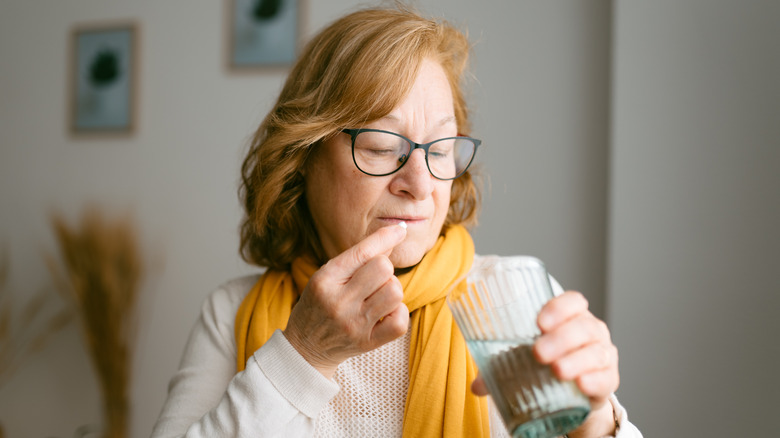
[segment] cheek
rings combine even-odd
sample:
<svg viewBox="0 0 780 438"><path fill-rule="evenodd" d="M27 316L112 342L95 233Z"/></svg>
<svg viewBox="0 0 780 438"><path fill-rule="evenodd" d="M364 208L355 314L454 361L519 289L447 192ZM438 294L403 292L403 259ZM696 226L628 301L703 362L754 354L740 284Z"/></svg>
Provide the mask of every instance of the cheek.
<svg viewBox="0 0 780 438"><path fill-rule="evenodd" d="M369 228L371 215L381 193L381 187L377 186L380 180L370 179L355 169L334 166L324 171L312 172L307 179L307 199L314 223L327 256L332 258L362 240L370 232Z"/></svg>
<svg viewBox="0 0 780 438"><path fill-rule="evenodd" d="M452 181L439 181L440 186L435 189L434 198L436 213L436 218L440 229L443 224L448 214L451 196Z"/></svg>
<svg viewBox="0 0 780 438"><path fill-rule="evenodd" d="M327 191L329 200L324 208L337 211L337 215L351 223L364 220L382 195L383 187L380 182L356 170L350 168L346 171L329 175L328 179L320 182L324 187L319 191Z"/></svg>
<svg viewBox="0 0 780 438"><path fill-rule="evenodd" d="M440 235L444 223L448 214L451 191L451 181L440 181L434 192L433 199L435 213L431 222L430 227L424 240L424 251L426 252L431 249Z"/></svg>

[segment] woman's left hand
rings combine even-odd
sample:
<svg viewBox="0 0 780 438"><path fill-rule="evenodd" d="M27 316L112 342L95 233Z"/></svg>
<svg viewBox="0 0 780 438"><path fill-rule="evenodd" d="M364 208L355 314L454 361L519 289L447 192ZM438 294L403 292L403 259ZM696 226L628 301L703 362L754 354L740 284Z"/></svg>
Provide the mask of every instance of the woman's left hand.
<svg viewBox="0 0 780 438"><path fill-rule="evenodd" d="M588 309L588 302L580 292L569 291L552 299L543 307L536 320L543 334L535 341L534 352L537 359L541 363L550 365L557 376L563 380L574 380L580 389L591 400L591 413L583 425L568 436L601 436L614 434L615 426L611 404L608 400L609 396L616 391L619 385L618 356L617 347L612 343L610 331L605 323L594 316Z"/></svg>
<svg viewBox="0 0 780 438"><path fill-rule="evenodd" d="M539 313L537 322L543 334L535 341L534 352L537 360L541 363L550 365L554 373L562 380L573 380L584 394L590 398L591 412L581 427L569 434L570 438L611 435L615 433L615 426L611 404L608 400L609 396L616 391L619 385L618 356L617 348L612 342L610 332L606 324L594 316L588 309L588 302L580 292L568 291L550 300ZM476 394L483 395L487 393L483 383L479 377L471 387Z"/></svg>

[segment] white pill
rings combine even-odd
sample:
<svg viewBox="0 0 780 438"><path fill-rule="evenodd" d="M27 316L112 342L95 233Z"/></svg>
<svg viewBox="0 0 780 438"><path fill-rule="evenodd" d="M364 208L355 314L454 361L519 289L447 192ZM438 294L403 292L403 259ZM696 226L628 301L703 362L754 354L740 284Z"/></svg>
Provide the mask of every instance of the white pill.
<svg viewBox="0 0 780 438"><path fill-rule="evenodd" d="M407 223L403 221L402 221L398 223L398 226L403 227L401 228L407 229Z"/></svg>

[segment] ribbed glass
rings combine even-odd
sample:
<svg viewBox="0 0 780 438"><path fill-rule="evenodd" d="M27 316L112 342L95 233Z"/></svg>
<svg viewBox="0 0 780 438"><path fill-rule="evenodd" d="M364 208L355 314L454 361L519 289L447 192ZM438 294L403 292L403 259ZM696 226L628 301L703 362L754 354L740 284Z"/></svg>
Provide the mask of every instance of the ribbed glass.
<svg viewBox="0 0 780 438"><path fill-rule="evenodd" d="M550 438L559 436L577 428L590 411L589 399L582 394L573 382L563 382L555 377L550 367L539 364L534 358L532 348L534 340L541 334L537 324L537 315L542 307L553 295L548 273L543 263L534 257L521 256L509 257L478 257L467 278L450 292L447 302L475 360L492 398L502 417L508 430L514 437L531 438Z"/></svg>

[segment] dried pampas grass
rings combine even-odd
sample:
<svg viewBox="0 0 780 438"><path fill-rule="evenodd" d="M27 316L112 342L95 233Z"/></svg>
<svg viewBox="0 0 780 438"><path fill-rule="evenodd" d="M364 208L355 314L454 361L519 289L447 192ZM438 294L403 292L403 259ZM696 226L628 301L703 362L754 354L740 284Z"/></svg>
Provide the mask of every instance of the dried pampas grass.
<svg viewBox="0 0 780 438"><path fill-rule="evenodd" d="M35 294L21 306L16 302L7 285L10 268L9 258L4 253L0 259L0 388L4 385L29 357L42 348L51 336L65 326L70 320L72 315L70 311L66 309L51 310L51 293L41 292ZM0 425L0 438L4 437L2 425Z"/></svg>
<svg viewBox="0 0 780 438"><path fill-rule="evenodd" d="M29 357L43 347L51 336L65 326L71 318L71 312L66 309L51 310L51 293L43 292L36 293L20 307L8 289L7 284L10 263L5 255L0 261L0 387L2 387Z"/></svg>
<svg viewBox="0 0 780 438"><path fill-rule="evenodd" d="M132 345L136 329L136 305L143 273L141 255L138 247L135 227L130 219L126 217L116 220L107 220L98 208L92 207L85 210L79 224L74 227L69 226L60 214L52 214L51 221L59 248L60 265L52 255L47 258L48 265L59 288L74 304L82 326L89 353L95 367L104 401L104 436L108 438L122 438L128 436Z"/></svg>

